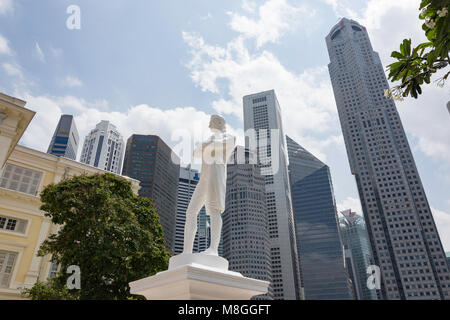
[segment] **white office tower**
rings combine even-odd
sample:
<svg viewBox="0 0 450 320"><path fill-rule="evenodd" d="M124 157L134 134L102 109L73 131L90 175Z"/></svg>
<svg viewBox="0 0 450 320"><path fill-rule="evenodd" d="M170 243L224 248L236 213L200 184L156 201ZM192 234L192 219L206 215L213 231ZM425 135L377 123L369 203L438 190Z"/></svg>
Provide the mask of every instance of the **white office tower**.
<svg viewBox="0 0 450 320"><path fill-rule="evenodd" d="M287 149L282 124L281 111L274 90L271 90L243 97L244 113L244 125L246 133L246 147L253 153L257 153L257 162L262 174L265 178L265 185L269 227L274 299L294 300L301 298L299 266L295 236L291 197L288 170Z"/></svg>
<svg viewBox="0 0 450 320"><path fill-rule="evenodd" d="M118 132L116 127L108 121L101 121L85 138L80 160L80 162L111 172L118 174L121 174L124 151L124 141L121 134Z"/></svg>
<svg viewBox="0 0 450 320"><path fill-rule="evenodd" d="M193 193L199 181L200 177L198 171L189 167L180 167L180 173L178 187L177 208L175 230L174 255L182 253L184 244L184 231L186 219L186 212ZM196 234L193 247L193 252L200 252L205 250L208 248L210 239L209 218L206 214L205 207L202 207L197 217L198 223L197 233Z"/></svg>
<svg viewBox="0 0 450 320"><path fill-rule="evenodd" d="M375 264L381 268L381 294L384 299L450 299L450 276L443 249L429 205L398 113L394 101L384 97L384 90L389 87L379 56L372 48L366 29L358 23L344 18L332 29L326 39L330 59L329 70L351 170L356 180Z"/></svg>

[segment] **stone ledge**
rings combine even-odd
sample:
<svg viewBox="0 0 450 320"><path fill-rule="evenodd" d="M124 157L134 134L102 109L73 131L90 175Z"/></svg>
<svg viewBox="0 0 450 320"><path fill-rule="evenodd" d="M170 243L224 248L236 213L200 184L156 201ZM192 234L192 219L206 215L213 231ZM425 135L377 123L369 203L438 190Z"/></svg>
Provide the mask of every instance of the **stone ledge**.
<svg viewBox="0 0 450 320"><path fill-rule="evenodd" d="M159 273L153 276L135 281L130 283L130 293L143 296L148 300L248 300L253 296L267 293L269 282L245 277L236 272L220 270L206 266L200 265L193 264L181 266Z"/></svg>
<svg viewBox="0 0 450 320"><path fill-rule="evenodd" d="M178 255L170 257L168 270L172 270L181 266L190 265L195 265L201 267L201 266L220 271L224 271L224 272L228 271L229 264L227 260L219 256L205 254L203 253L193 253L189 254L183 253Z"/></svg>

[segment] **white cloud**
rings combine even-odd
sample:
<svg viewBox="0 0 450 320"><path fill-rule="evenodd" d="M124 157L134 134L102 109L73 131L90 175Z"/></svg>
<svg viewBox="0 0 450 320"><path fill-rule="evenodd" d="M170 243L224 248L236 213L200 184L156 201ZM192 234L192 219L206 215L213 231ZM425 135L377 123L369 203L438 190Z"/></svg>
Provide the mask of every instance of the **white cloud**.
<svg viewBox="0 0 450 320"><path fill-rule="evenodd" d="M13 7L12 0L0 0L0 14L4 14L13 10Z"/></svg>
<svg viewBox="0 0 450 320"><path fill-rule="evenodd" d="M23 74L19 65L15 64L7 63L3 63L2 66L5 71L9 76L16 77L23 79Z"/></svg>
<svg viewBox="0 0 450 320"><path fill-rule="evenodd" d="M210 13L208 13L204 16L200 17L201 20L209 20L213 18L212 14Z"/></svg>
<svg viewBox="0 0 450 320"><path fill-rule="evenodd" d="M50 47L50 51L52 55L54 58L58 58L62 56L63 54L63 49L59 48Z"/></svg>
<svg viewBox="0 0 450 320"><path fill-rule="evenodd" d="M446 103L450 98L450 89L447 83L447 88L440 88L434 85L430 85L424 88L424 94L417 99L410 98L397 104L398 109L404 123L405 128L409 132L417 139L418 147L422 152L439 163L444 164L450 169L450 127L449 120L450 116L446 107Z"/></svg>
<svg viewBox="0 0 450 320"><path fill-rule="evenodd" d="M10 47L9 46L9 41L0 34L0 54L11 55L12 55L12 51Z"/></svg>
<svg viewBox="0 0 450 320"><path fill-rule="evenodd" d="M370 0L365 9L361 20L368 28L375 29L386 28L386 26L383 22L383 18L391 13L397 13L403 11L414 11L415 15L415 20L418 21L419 7L419 1L403 0L398 0L394 1L390 0ZM396 24L401 19L392 19L392 24Z"/></svg>
<svg viewBox="0 0 450 320"><path fill-rule="evenodd" d="M339 17L346 17L350 19L353 19L366 26L367 28L372 29L386 28L386 25L381 21L383 17L392 12L398 15L398 11L408 9L413 9L417 12L416 19L418 15L419 2L408 0L398 0L394 1L390 0L372 0L366 1L363 6L361 0L324 0L322 1L330 5L335 13ZM391 23L398 23L401 19L394 19Z"/></svg>
<svg viewBox="0 0 450 320"><path fill-rule="evenodd" d="M41 49L37 41L35 44L34 53L35 57L42 62L45 62L45 55Z"/></svg>
<svg viewBox="0 0 450 320"><path fill-rule="evenodd" d="M80 138L80 143L78 153L79 157L85 136L102 120L109 120L116 126L123 136L125 141L133 134L151 134L160 136L172 149L181 143L181 136L172 136L177 132L182 134L184 138L193 137L189 142L191 148L195 141L201 141L209 132L208 128L210 116L204 112L200 111L193 107L182 107L164 110L144 104L131 107L123 111L108 111L108 103L104 101L89 101L71 96L35 96L27 92L16 92L15 96L27 102L27 108L36 111L36 115L26 131L21 141L26 146L42 151L46 151L55 127L61 114L66 113L74 115ZM186 165L192 161L190 149L184 154L180 153L180 147L174 149L183 160L182 164ZM229 126L228 131L236 135L243 135ZM104 106L103 110L98 109L99 104Z"/></svg>
<svg viewBox="0 0 450 320"><path fill-rule="evenodd" d="M269 42L275 42L286 32L294 30L302 22L310 21L310 18L315 15L315 11L305 5L298 6L298 7L290 5L286 0L268 0L258 8L258 19L252 19L247 16L232 12L227 13L231 16L230 27L247 38L256 38L258 48ZM248 12L252 12L256 11L255 2L243 1L242 8Z"/></svg>
<svg viewBox="0 0 450 320"><path fill-rule="evenodd" d="M242 9L246 11L246 12L253 13L256 11L257 6L256 2L248 0L243 0L242 3Z"/></svg>
<svg viewBox="0 0 450 320"><path fill-rule="evenodd" d="M61 85L72 88L72 87L76 87L83 86L83 82L81 80L74 76L70 76L69 74L61 83Z"/></svg>
<svg viewBox="0 0 450 320"><path fill-rule="evenodd" d="M350 209L354 212L355 212L359 215L363 216L363 214L361 204L359 198L349 197L347 197L347 198L336 204L338 212L340 216L340 212L345 210Z"/></svg>
<svg viewBox="0 0 450 320"><path fill-rule="evenodd" d="M202 37L193 33L183 32L183 38L189 47L193 59L186 65L191 71L191 77L194 83L204 91L215 93L219 96L212 104L213 108L221 114L232 114L242 120L243 116L242 105L242 96L249 94L266 90L275 89L281 107L285 132L322 160L327 160L323 150L331 144L343 146L335 105L327 68L323 67L308 69L300 73L295 73L288 70L281 63L274 54L266 50L253 52L249 47L244 33L233 39L224 46L214 46L206 43Z"/></svg>
<svg viewBox="0 0 450 320"><path fill-rule="evenodd" d="M211 46L205 43L201 37L184 32L182 36L191 49L192 59L188 66L191 71L191 77L194 83L204 91L230 96L229 100L224 97L214 101L213 105L216 111L227 114L233 114L242 120L242 97L247 94L274 88L280 101L284 114L289 114L289 118L297 122L297 127L304 129L312 129L316 131L326 131L328 126L331 125L329 111L334 110L331 86L326 68L309 69L300 74L292 73L285 68L272 53L265 51L253 55L245 46L243 38L239 37L229 42L225 48ZM227 80L226 92L219 90L219 81Z"/></svg>
<svg viewBox="0 0 450 320"><path fill-rule="evenodd" d="M431 208L433 215L440 237L441 241L445 251L450 251L450 214L446 212L433 208Z"/></svg>

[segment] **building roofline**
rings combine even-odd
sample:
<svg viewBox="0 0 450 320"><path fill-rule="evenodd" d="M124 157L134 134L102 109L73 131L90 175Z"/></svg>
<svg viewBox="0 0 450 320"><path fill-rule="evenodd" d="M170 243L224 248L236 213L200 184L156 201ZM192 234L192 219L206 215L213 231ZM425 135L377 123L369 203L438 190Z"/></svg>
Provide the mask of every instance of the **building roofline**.
<svg viewBox="0 0 450 320"><path fill-rule="evenodd" d="M10 125L2 125L3 121L4 116L2 117L2 121L0 121L0 125L3 127L0 133L2 136L6 134L10 138L10 142L5 146L8 148L4 158L2 157L0 165L0 170L13 151L16 146L18 142L22 137L25 131L34 117L36 112L29 109L25 108L26 102L22 100L5 94L0 92L0 112L8 117L12 118L14 124L12 128Z"/></svg>
<svg viewBox="0 0 450 320"><path fill-rule="evenodd" d="M88 170L94 173L112 173L102 169L64 157L60 157L21 145L17 145L14 150L15 151L21 152L32 155L51 162L66 164L81 170ZM139 180L134 179L127 176L116 174L118 176L126 178L127 180L139 182Z"/></svg>
<svg viewBox="0 0 450 320"><path fill-rule="evenodd" d="M257 95L265 94L270 93L274 93L275 95L275 91L274 89L270 89L270 90L263 91L251 94L246 95L242 98L244 99L248 97L254 96Z"/></svg>
<svg viewBox="0 0 450 320"><path fill-rule="evenodd" d="M0 100L10 103L16 106L24 109L28 111L35 112L25 108L26 102L22 100L5 94L1 92L0 93Z"/></svg>
<svg viewBox="0 0 450 320"><path fill-rule="evenodd" d="M313 158L314 159L308 159L312 161L313 160L323 165L328 167L328 165L319 159L309 151L297 142L287 135L286 136L286 143L289 139L290 140L297 145L306 152L309 156Z"/></svg>
<svg viewBox="0 0 450 320"><path fill-rule="evenodd" d="M133 137L153 137L157 139L157 141L161 142L163 146L171 151L171 153L175 155L180 162L181 159L173 150L160 136L156 135L148 134L149 135L141 134L132 134L127 140L127 146L129 141L132 141Z"/></svg>
<svg viewBox="0 0 450 320"><path fill-rule="evenodd" d="M366 30L366 28L358 22L354 20L344 17L342 17L339 21L339 22L334 25L329 32L326 37L327 38L331 37L337 29L341 26L345 24L353 24L360 27L364 30Z"/></svg>

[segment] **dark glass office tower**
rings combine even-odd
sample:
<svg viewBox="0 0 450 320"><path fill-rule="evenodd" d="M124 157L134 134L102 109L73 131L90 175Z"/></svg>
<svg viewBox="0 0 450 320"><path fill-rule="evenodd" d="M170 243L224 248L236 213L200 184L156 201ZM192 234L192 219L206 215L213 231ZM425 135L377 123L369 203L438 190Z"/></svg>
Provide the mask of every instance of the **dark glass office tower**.
<svg viewBox="0 0 450 320"><path fill-rule="evenodd" d="M77 153L79 140L79 135L72 115L62 115L59 121L55 131L48 149L47 153L71 159L76 160Z"/></svg>
<svg viewBox="0 0 450 320"><path fill-rule="evenodd" d="M384 69L377 53L373 50L366 28L355 21L344 18L333 27L326 39L330 60L328 66L351 171L355 178L372 249L373 262L381 268L381 292L384 299L450 299L450 275L443 248L423 186L394 101L384 97L384 90L389 88Z"/></svg>
<svg viewBox="0 0 450 320"><path fill-rule="evenodd" d="M167 248L173 252L175 226L177 207L177 199L179 175L180 171L179 158L164 142L160 137L152 135L132 135L127 141L123 170L122 174L129 177L139 180L141 188L139 191L140 196L151 198L153 201L160 218L164 233Z"/></svg>
<svg viewBox="0 0 450 320"><path fill-rule="evenodd" d="M310 300L353 299L348 276L345 266L342 241L340 236L334 196L329 167L323 163L286 135L289 163L289 172L297 245L300 264L300 273L302 281L305 300Z"/></svg>

